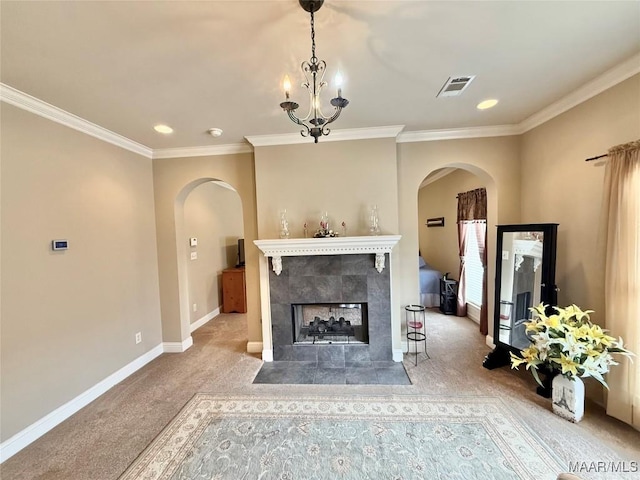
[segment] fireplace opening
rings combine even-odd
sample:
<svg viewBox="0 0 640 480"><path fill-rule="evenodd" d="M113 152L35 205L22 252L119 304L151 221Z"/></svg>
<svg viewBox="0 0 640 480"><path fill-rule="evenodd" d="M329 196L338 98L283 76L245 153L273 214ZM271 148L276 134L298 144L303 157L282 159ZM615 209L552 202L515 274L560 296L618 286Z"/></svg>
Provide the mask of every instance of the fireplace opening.
<svg viewBox="0 0 640 480"><path fill-rule="evenodd" d="M293 335L294 344L368 344L367 303L323 303L321 304L292 304L292 311Z"/></svg>

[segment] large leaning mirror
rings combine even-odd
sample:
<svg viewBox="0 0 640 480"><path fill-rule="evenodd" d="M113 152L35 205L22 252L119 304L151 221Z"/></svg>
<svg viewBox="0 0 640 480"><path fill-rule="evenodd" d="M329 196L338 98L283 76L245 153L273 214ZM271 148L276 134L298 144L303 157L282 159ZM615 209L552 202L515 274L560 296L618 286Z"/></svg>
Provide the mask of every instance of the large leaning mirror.
<svg viewBox="0 0 640 480"><path fill-rule="evenodd" d="M521 225L498 225L497 230L496 277L493 339L496 347L486 358L483 364L486 368L492 369L509 364L509 352L517 352L529 346L530 340L526 331L526 323L532 319L530 308L542 303L552 306L557 304L557 288L555 284L555 271L557 224L525 224Z"/></svg>

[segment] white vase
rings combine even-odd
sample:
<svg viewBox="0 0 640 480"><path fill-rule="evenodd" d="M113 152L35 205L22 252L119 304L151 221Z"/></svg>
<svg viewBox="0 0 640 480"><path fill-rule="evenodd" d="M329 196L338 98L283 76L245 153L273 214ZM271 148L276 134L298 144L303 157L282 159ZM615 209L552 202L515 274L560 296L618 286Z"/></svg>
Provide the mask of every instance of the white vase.
<svg viewBox="0 0 640 480"><path fill-rule="evenodd" d="M370 213L370 235L379 235L380 231L379 225L379 221L377 205L373 205L371 208Z"/></svg>
<svg viewBox="0 0 640 480"><path fill-rule="evenodd" d="M554 413L572 422L579 422L582 418L584 414L584 407L585 389L583 381L578 377L569 379L564 376L559 374L554 377L552 383L552 408Z"/></svg>
<svg viewBox="0 0 640 480"><path fill-rule="evenodd" d="M279 235L281 239L288 239L290 235L288 227L288 222L286 216L286 209L280 212L280 233Z"/></svg>

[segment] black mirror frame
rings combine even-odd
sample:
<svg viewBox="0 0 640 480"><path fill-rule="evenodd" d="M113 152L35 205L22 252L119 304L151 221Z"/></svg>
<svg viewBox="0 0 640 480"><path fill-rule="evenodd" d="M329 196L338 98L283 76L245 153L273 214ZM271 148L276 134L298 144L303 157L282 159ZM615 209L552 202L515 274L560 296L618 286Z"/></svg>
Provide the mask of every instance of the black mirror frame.
<svg viewBox="0 0 640 480"><path fill-rule="evenodd" d="M498 368L510 364L510 352L519 353L521 349L500 341L500 323L499 319L500 311L500 292L502 276L502 260L503 234L509 232L530 232L539 231L543 232L543 248L540 301L550 307L557 305L557 295L558 289L555 283L557 233L558 223L544 223L542 224L525 224L497 225L496 266L495 277L494 310L493 340L495 347L484 359L483 366L488 369Z"/></svg>

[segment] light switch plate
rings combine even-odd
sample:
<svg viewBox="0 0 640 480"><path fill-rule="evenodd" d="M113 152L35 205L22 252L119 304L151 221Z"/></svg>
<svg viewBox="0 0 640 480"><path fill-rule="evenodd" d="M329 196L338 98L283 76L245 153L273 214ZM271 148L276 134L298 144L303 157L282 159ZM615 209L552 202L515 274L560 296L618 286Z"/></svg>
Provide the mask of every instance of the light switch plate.
<svg viewBox="0 0 640 480"><path fill-rule="evenodd" d="M502 260L508 260L509 258L509 251L504 250L503 252L502 250Z"/></svg>
<svg viewBox="0 0 640 480"><path fill-rule="evenodd" d="M190 247L194 247L197 246L197 238L195 237L191 237L189 240Z"/></svg>
<svg viewBox="0 0 640 480"><path fill-rule="evenodd" d="M191 257L190 255L191 260L194 260L198 258L197 256L197 252L191 252Z"/></svg>

